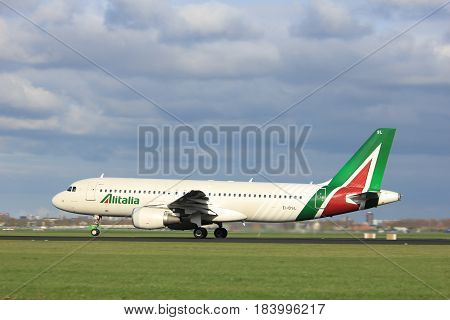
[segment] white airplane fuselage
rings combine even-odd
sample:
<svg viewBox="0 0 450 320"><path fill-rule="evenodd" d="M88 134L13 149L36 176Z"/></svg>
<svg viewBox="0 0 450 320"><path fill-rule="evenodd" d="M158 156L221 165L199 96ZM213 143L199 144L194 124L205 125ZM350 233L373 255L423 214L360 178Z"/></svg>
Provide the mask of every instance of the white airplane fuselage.
<svg viewBox="0 0 450 320"><path fill-rule="evenodd" d="M85 215L93 215L117 217L131 217L136 208L148 206L170 204L191 190L202 190L209 199L209 205L213 208L224 208L242 213L245 217L239 220L251 222L289 222L301 220L298 216L308 202L324 184L302 184L242 182L224 181L181 180L151 179L106 178L95 178L77 181L70 186L76 187L76 192L64 191L58 194L53 198L52 202L55 207L68 212ZM384 197L379 205L399 200L400 194L382 190ZM108 202L102 201L107 197ZM386 196L390 198L386 202ZM319 219L322 216L314 216Z"/></svg>
<svg viewBox="0 0 450 320"><path fill-rule="evenodd" d="M209 203L212 207L225 208L239 212L246 216L243 220L251 222L286 222L295 221L305 204L316 192L322 186L313 184L277 184L249 182L235 182L182 180L148 179L107 178L95 178L77 181L71 185L77 188L75 192L64 191L56 195L52 201L55 206L62 210L78 214L120 217L131 217L135 208L150 205L171 203L192 190L202 190L209 199ZM107 195L111 195L110 203L101 202Z"/></svg>
<svg viewBox="0 0 450 320"><path fill-rule="evenodd" d="M100 232L98 226L102 216L123 217L131 217L134 227L144 229L157 229L167 227L174 229L193 229L195 237L206 238L207 232L203 225L218 224L214 235L219 238L225 238L227 233L221 224L225 222L245 221L252 222L289 222L316 219L375 207L400 200L400 193L388 191L380 188L395 130L391 128L380 128L375 131L353 156L337 173L332 179L320 184L299 184L213 181L119 178L96 178L81 180L74 183L65 191L58 194L52 200L54 206L62 210L78 214L93 215L96 220L96 226L91 233L96 237Z"/></svg>

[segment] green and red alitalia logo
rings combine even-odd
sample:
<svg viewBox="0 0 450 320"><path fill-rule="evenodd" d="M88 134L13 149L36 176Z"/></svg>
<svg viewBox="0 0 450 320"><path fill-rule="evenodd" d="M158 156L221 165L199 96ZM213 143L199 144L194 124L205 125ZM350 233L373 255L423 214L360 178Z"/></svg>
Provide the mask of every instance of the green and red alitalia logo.
<svg viewBox="0 0 450 320"><path fill-rule="evenodd" d="M114 196L111 194L107 194L100 202L100 203L109 204L139 204L140 201L139 198L131 197L133 196L126 197Z"/></svg>

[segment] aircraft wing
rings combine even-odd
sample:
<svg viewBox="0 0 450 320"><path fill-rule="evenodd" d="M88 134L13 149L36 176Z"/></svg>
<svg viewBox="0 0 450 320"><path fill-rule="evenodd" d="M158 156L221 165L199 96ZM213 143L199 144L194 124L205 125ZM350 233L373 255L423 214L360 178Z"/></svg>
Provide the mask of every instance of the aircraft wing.
<svg viewBox="0 0 450 320"><path fill-rule="evenodd" d="M191 191L169 204L167 206L170 210L181 211L182 214L186 215L190 215L194 213L198 213L212 215L217 215L210 209L209 199L203 191L197 190L191 190Z"/></svg>
<svg viewBox="0 0 450 320"><path fill-rule="evenodd" d="M248 218L243 213L230 209L213 206L209 201L210 200L205 193L199 190L192 190L169 204L148 204L149 207L162 207L167 208L183 217L185 217L197 225L201 225L202 217L206 215L210 217L206 220L213 222L223 222L244 221Z"/></svg>

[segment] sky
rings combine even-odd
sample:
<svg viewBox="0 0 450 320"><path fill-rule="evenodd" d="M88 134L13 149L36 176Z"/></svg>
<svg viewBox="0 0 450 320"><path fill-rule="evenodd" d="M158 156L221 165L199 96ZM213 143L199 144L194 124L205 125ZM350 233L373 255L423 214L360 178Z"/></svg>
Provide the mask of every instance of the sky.
<svg viewBox="0 0 450 320"><path fill-rule="evenodd" d="M61 212L51 206L51 197L76 180L100 175L124 177L165 178L162 174L137 175L137 129L139 125L177 125L176 121L118 81L122 80L189 125L261 125L343 70L382 45L442 4L444 0L294 1L160 1L147 0L75 1L1 0L98 65L90 63L0 3L0 210L17 216L22 214L57 215ZM378 127L398 128L382 187L402 193L404 199L400 203L378 208L374 212L378 219L417 218L448 218L450 205L448 189L450 156L450 4L397 39L365 61L273 122L284 127L309 125L313 128L303 149L312 171L309 175L278 175L270 178L277 182L305 183L324 181L332 177L368 136ZM250 176L237 173L233 177L211 176L206 179L246 181ZM116 79L102 71L98 66L107 69ZM192 178L205 180L205 176L194 174ZM255 181L264 181L260 176L254 176Z"/></svg>

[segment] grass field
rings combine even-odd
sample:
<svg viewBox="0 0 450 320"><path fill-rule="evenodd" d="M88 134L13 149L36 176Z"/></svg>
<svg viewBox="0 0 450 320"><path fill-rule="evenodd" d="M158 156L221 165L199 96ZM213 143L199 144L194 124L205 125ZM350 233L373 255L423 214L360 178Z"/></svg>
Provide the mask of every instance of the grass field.
<svg viewBox="0 0 450 320"><path fill-rule="evenodd" d="M354 237L363 238L363 232L344 232L346 231L334 232L300 233L296 232L266 232L257 233L253 232L230 232L229 237L250 237L271 238L275 237L294 238L345 238ZM130 229L102 229L101 237L121 236L128 237L192 237L192 231L186 231L154 230L150 231L146 230ZM0 230L0 236L5 235L14 235L33 236L37 235L48 236L91 236L87 227L83 229L71 229L65 230L59 229L48 229L41 231L35 231L28 229L19 229L12 231L6 231ZM398 239L413 238L429 238L450 239L450 233L438 232L428 233L397 233ZM376 238L384 238L387 234L379 233ZM209 237L213 237L213 232L211 229Z"/></svg>
<svg viewBox="0 0 450 320"><path fill-rule="evenodd" d="M0 297L14 299L444 299L439 294L364 245L282 244L185 243L119 242L8 241L3 239L0 243ZM450 248L445 245L376 245L373 249L398 264L447 297L450 297ZM57 261L60 262L24 287L10 295L15 290ZM73 249L77 251L61 261Z"/></svg>

